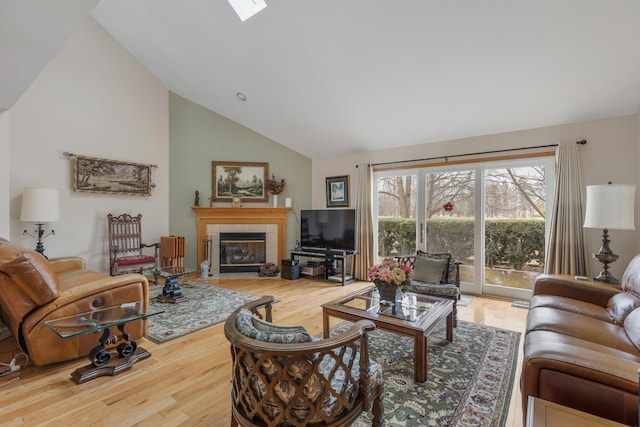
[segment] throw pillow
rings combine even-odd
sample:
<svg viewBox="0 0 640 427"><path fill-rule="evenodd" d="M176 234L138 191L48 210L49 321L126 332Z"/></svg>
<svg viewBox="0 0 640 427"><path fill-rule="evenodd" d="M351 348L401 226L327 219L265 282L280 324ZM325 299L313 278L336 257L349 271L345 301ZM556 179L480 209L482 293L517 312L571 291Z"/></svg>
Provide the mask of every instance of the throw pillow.
<svg viewBox="0 0 640 427"><path fill-rule="evenodd" d="M621 292L610 298L607 305L607 311L616 324L623 325L626 318L632 311L640 305L640 298L632 293L626 292Z"/></svg>
<svg viewBox="0 0 640 427"><path fill-rule="evenodd" d="M416 256L414 266L414 280L428 283L439 284L443 282L443 278L446 272L448 261L446 258L439 259L420 256Z"/></svg>
<svg viewBox="0 0 640 427"><path fill-rule="evenodd" d="M312 338L308 333L304 327L298 326L285 326L277 325L264 321L253 316L250 310L243 309L238 314L236 321L236 326L239 332L246 336L263 342L282 343L286 344L311 342Z"/></svg>

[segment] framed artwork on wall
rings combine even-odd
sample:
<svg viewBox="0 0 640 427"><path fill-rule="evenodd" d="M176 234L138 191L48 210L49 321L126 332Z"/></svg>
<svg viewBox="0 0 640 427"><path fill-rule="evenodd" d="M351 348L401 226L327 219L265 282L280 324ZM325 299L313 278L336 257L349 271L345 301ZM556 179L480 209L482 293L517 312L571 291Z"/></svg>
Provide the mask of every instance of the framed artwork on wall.
<svg viewBox="0 0 640 427"><path fill-rule="evenodd" d="M151 196L151 189L156 186L151 182L151 170L153 165L135 163L81 156L76 155L73 179L73 190L79 192L87 192L109 194L138 195Z"/></svg>
<svg viewBox="0 0 640 427"><path fill-rule="evenodd" d="M349 207L349 175L342 176L328 177L326 179L326 193L327 207Z"/></svg>
<svg viewBox="0 0 640 427"><path fill-rule="evenodd" d="M222 201L233 202L234 198L241 198L243 203L256 202L268 202L268 195L264 186L268 176L268 163L248 162L230 162L212 161L212 201Z"/></svg>

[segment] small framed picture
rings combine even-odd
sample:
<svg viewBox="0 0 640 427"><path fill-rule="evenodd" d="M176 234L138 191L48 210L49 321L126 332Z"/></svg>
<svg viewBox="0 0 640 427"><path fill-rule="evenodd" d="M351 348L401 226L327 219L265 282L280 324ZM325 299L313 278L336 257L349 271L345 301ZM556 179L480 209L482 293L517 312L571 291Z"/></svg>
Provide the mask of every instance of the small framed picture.
<svg viewBox="0 0 640 427"><path fill-rule="evenodd" d="M328 177L326 179L326 189L327 207L349 207L349 174L344 176Z"/></svg>

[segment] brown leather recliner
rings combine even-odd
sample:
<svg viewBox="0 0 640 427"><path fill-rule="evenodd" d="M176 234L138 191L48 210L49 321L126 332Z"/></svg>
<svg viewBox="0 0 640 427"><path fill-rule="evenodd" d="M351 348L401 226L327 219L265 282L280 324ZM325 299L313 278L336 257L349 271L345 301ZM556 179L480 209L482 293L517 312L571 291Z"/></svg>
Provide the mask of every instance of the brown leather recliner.
<svg viewBox="0 0 640 427"><path fill-rule="evenodd" d="M527 320L521 386L523 405L523 414L526 420L528 395L540 398L629 425L635 425L638 421L638 370L640 366L640 254L629 263L623 276L620 290L602 283L579 281L551 275L541 275L536 280Z"/></svg>
<svg viewBox="0 0 640 427"><path fill-rule="evenodd" d="M141 274L130 274L113 277L87 269L83 258L73 257L47 260L37 252L19 247L0 237L0 315L18 341L19 345L36 365L44 365L78 358L87 355L98 343L101 333L90 333L74 338L62 339L47 326L44 322L54 319L127 303L141 301L145 310L148 309L148 280ZM146 320L132 322L125 328L131 339L138 339L144 336L147 327ZM112 335L119 335L117 328L113 328Z"/></svg>

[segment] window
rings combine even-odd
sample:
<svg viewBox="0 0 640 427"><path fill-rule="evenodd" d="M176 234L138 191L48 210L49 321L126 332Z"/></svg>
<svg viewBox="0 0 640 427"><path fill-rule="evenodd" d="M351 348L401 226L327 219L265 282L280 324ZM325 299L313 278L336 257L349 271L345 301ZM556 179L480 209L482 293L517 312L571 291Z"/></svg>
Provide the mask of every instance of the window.
<svg viewBox="0 0 640 427"><path fill-rule="evenodd" d="M546 201L551 200L554 180L553 156L495 161L471 162L453 166L441 165L407 169L375 172L377 195L374 204L378 257L413 254L418 248L430 252L449 252L462 262L461 275L464 290L476 293L485 293L517 298L526 298L530 292L533 279L543 271L546 236L548 231Z"/></svg>

